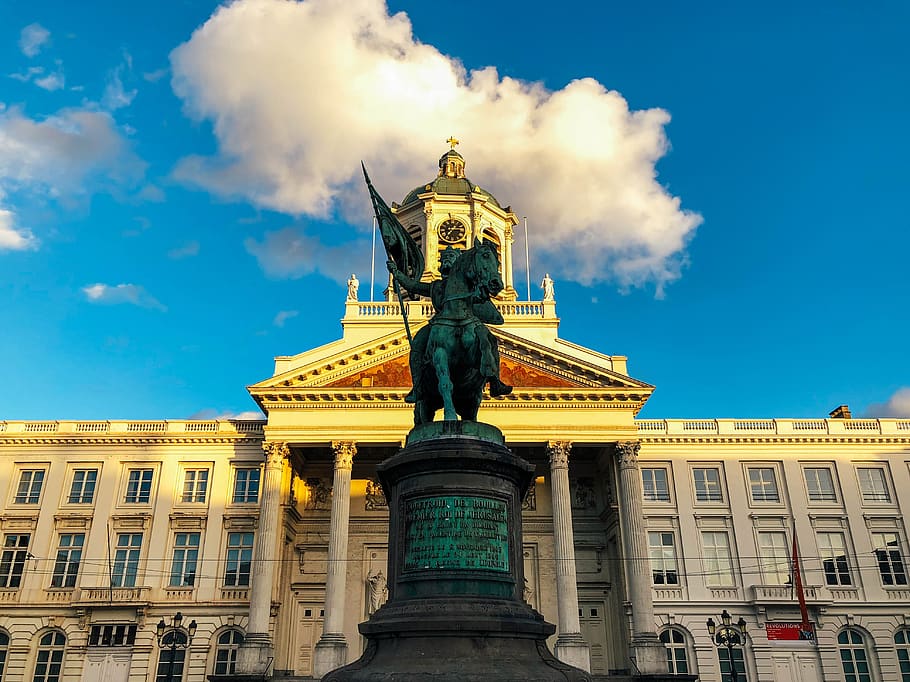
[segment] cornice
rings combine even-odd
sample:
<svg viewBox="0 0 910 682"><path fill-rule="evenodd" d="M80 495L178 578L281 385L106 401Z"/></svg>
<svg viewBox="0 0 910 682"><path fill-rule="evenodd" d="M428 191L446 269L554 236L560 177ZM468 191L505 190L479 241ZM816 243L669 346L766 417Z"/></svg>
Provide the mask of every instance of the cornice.
<svg viewBox="0 0 910 682"><path fill-rule="evenodd" d="M847 436L832 435L818 436L785 435L763 436L650 436L639 435L640 443L645 444L679 444L716 445L741 444L745 445L766 444L791 444L795 445L814 444L832 445L885 444L910 445L910 437L879 435Z"/></svg>
<svg viewBox="0 0 910 682"><path fill-rule="evenodd" d="M616 407L615 403L621 403L623 408L642 406L650 393L649 389L630 391L625 388L604 388L592 390L562 389L544 389L537 391L514 390L510 395L493 398L485 397L484 405L494 404L498 407L532 407L539 404L551 407L553 402L564 403L566 407L589 408L612 406ZM358 390L345 389L336 391L315 388L289 387L281 389L261 389L257 391L257 398L271 409L285 407L318 406L324 403L358 403L375 407L387 406L396 407L411 407L404 402L405 392Z"/></svg>
<svg viewBox="0 0 910 682"><path fill-rule="evenodd" d="M223 435L214 437L165 435L155 436L143 435L139 436L135 435L80 436L71 434L55 436L50 434L43 434L27 435L23 434L7 435L0 433L0 446L9 445L115 445L119 444L142 445L173 444L222 444L245 445L259 445L264 439L263 435L252 436L248 434L232 437Z"/></svg>

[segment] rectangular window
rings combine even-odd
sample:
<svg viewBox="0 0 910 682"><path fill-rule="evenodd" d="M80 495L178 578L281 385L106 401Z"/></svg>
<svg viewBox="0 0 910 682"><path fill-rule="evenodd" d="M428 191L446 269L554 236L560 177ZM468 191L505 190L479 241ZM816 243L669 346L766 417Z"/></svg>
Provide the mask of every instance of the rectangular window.
<svg viewBox="0 0 910 682"><path fill-rule="evenodd" d="M724 531L702 531L702 538L704 550L706 584L710 586L729 586L734 585L733 565L728 533Z"/></svg>
<svg viewBox="0 0 910 682"><path fill-rule="evenodd" d="M719 469L715 467L708 468L693 468L693 475L696 497L696 501L701 502L723 502L723 495L721 487Z"/></svg>
<svg viewBox="0 0 910 682"><path fill-rule="evenodd" d="M208 479L209 473L208 469L187 469L184 473L184 485L181 500L184 503L204 503L206 500Z"/></svg>
<svg viewBox="0 0 910 682"><path fill-rule="evenodd" d="M660 502L669 502L670 498L667 469L663 468L642 468L641 470L643 489L643 496L645 501Z"/></svg>
<svg viewBox="0 0 910 682"><path fill-rule="evenodd" d="M91 627L88 641L88 646L93 647L109 647L132 646L135 644L137 626L132 624L113 624L111 625L94 625Z"/></svg>
<svg viewBox="0 0 910 682"><path fill-rule="evenodd" d="M153 473L153 469L149 468L142 469L129 469L127 487L124 503L149 503L151 492Z"/></svg>
<svg viewBox="0 0 910 682"><path fill-rule="evenodd" d="M674 536L672 532L652 532L648 532L649 546L649 551L652 573L652 582L656 585L679 585L679 579L675 551Z"/></svg>
<svg viewBox="0 0 910 682"><path fill-rule="evenodd" d="M258 499L260 479L260 469L258 468L240 468L236 469L233 497L232 499L233 503L258 503Z"/></svg>
<svg viewBox="0 0 910 682"><path fill-rule="evenodd" d="M864 502L890 502L891 498L887 483L884 469L881 467L859 467L857 470L862 496Z"/></svg>
<svg viewBox="0 0 910 682"><path fill-rule="evenodd" d="M832 473L830 468L826 467L805 467L804 472L808 495L808 500L816 502L836 502L837 500Z"/></svg>
<svg viewBox="0 0 910 682"><path fill-rule="evenodd" d="M112 587L134 587L136 583L143 534L139 534L118 534L112 573Z"/></svg>
<svg viewBox="0 0 910 682"><path fill-rule="evenodd" d="M21 584L22 575L25 567L30 539L30 534L6 534L4 538L3 548L0 554L0 588L18 588Z"/></svg>
<svg viewBox="0 0 910 682"><path fill-rule="evenodd" d="M757 534L760 566L764 583L770 585L784 585L790 582L791 557L787 542L786 532L760 532Z"/></svg>
<svg viewBox="0 0 910 682"><path fill-rule="evenodd" d="M45 475L45 470L21 470L16 495L13 502L16 504L38 504L40 499L40 495Z"/></svg>
<svg viewBox="0 0 910 682"><path fill-rule="evenodd" d="M98 469L75 469L68 499L68 504L90 504L93 502L95 489L97 481Z"/></svg>
<svg viewBox="0 0 910 682"><path fill-rule="evenodd" d="M195 582L198 554L200 543L200 533L176 533L175 538L169 586L193 586Z"/></svg>
<svg viewBox="0 0 910 682"><path fill-rule="evenodd" d="M224 586L248 586L250 582L251 561L252 555L254 534L250 532L233 532L228 534L228 540L226 560L226 566Z"/></svg>
<svg viewBox="0 0 910 682"><path fill-rule="evenodd" d="M51 587L74 587L77 579L85 537L83 533L73 533L69 534L61 534L59 538L58 547L51 583Z"/></svg>
<svg viewBox="0 0 910 682"><path fill-rule="evenodd" d="M884 586L906 586L908 582L898 534L893 532L877 532L872 534L872 538L881 579Z"/></svg>
<svg viewBox="0 0 910 682"><path fill-rule="evenodd" d="M780 502L778 489L776 481L775 470L771 467L757 467L748 469L751 497L753 502Z"/></svg>
<svg viewBox="0 0 910 682"><path fill-rule="evenodd" d="M839 532L818 532L819 554L827 585L852 585L848 564L844 534Z"/></svg>

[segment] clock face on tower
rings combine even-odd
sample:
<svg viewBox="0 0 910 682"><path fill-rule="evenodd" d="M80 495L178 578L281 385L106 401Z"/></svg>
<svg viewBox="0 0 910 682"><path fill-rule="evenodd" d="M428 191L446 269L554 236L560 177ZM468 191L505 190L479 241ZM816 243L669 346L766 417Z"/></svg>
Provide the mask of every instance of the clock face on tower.
<svg viewBox="0 0 910 682"><path fill-rule="evenodd" d="M441 224L438 228L438 234L441 241L448 243L455 243L460 241L464 238L466 231L464 224L454 219L448 219Z"/></svg>

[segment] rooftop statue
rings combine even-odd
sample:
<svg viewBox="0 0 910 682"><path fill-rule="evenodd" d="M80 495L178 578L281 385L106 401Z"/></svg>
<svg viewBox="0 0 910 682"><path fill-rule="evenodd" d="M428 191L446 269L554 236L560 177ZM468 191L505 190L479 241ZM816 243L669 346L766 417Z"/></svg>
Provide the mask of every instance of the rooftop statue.
<svg viewBox="0 0 910 682"><path fill-rule="evenodd" d="M491 301L504 287L497 253L492 243L476 240L470 249L460 251L449 247L440 257L440 281L420 282L424 263L422 254L416 244L374 189L364 168L364 173L389 259L387 264L400 300L400 285L412 295L428 296L431 300L436 313L412 339L406 317L405 324L411 344L410 364L413 387L405 400L415 404L414 416L415 424L432 422L436 411L442 407L444 420L476 420L485 384L489 383L491 396L507 395L513 389L498 378L500 361L497 341L485 324L503 324L502 315Z"/></svg>

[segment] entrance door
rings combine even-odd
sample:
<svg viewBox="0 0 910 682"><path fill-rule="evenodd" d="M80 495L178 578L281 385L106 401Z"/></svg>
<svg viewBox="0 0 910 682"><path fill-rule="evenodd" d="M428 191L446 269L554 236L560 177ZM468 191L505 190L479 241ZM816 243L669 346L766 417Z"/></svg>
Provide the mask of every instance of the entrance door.
<svg viewBox="0 0 910 682"><path fill-rule="evenodd" d="M108 649L94 650L88 649L83 670L82 682L128 682L132 655L130 650L112 651Z"/></svg>
<svg viewBox="0 0 910 682"><path fill-rule="evenodd" d="M814 652L776 652L772 655L774 674L774 682L822 682L817 658Z"/></svg>
<svg viewBox="0 0 910 682"><path fill-rule="evenodd" d="M580 630L583 638L590 645L591 661L591 674L607 674L608 664L606 652L606 633L604 615L604 603L592 601L579 601Z"/></svg>
<svg viewBox="0 0 910 682"><path fill-rule="evenodd" d="M322 633L324 613L322 602L298 602L296 625L296 638L295 675L308 676L312 675L313 655L314 648Z"/></svg>

